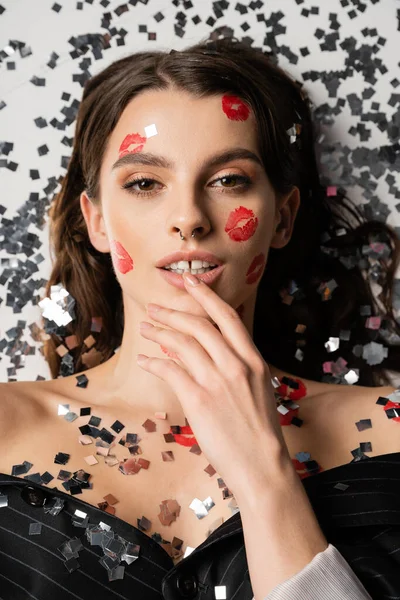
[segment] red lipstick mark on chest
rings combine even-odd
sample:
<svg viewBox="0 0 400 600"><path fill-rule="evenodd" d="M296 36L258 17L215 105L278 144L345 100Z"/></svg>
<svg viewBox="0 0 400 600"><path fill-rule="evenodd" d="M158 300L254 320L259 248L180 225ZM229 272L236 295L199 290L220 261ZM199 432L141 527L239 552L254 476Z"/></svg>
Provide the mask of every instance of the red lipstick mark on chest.
<svg viewBox="0 0 400 600"><path fill-rule="evenodd" d="M258 219L254 215L253 211L241 206L240 207L231 212L226 223L225 230L233 241L245 241L254 235L255 232L258 225ZM242 227L236 227L240 221L246 221Z"/></svg>
<svg viewBox="0 0 400 600"><path fill-rule="evenodd" d="M183 446L190 447L194 446L197 442L197 441L190 426L180 426L180 433L174 433L172 427L170 429L170 433L174 436L175 442Z"/></svg>
<svg viewBox="0 0 400 600"><path fill-rule="evenodd" d="M133 269L133 260L128 253L121 244L117 241L113 240L111 243L111 248L112 254L115 264L120 272L123 274L125 274Z"/></svg>
<svg viewBox="0 0 400 600"><path fill-rule="evenodd" d="M252 262L246 274L246 283L251 284L255 283L261 276L263 271L263 267L265 262L265 254L261 253L255 257Z"/></svg>
<svg viewBox="0 0 400 600"><path fill-rule="evenodd" d="M238 97L233 95L224 95L222 98L222 110L230 120L241 121L245 121L249 118L250 111L249 107Z"/></svg>
<svg viewBox="0 0 400 600"><path fill-rule="evenodd" d="M138 133L127 134L120 146L119 151L119 158L127 154L132 153L136 153L142 151L144 144L147 140L147 137L143 137ZM135 145L140 144L137 146Z"/></svg>

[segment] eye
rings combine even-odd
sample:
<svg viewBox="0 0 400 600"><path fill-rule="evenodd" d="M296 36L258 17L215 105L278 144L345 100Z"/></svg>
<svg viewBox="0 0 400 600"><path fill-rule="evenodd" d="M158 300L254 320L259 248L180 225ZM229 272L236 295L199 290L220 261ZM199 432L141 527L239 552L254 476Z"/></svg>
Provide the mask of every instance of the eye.
<svg viewBox="0 0 400 600"><path fill-rule="evenodd" d="M222 189L222 193L225 193L237 190L238 189L241 191L247 190L251 186L252 182L249 177L236 174L232 173L233 174L227 174L215 180L210 183L214 183L219 181L234 180L242 182L238 185L230 186L226 189ZM146 184L159 183L154 179L148 178L138 177L134 179L127 182L120 187L129 191L127 192L138 196L147 196L156 193L152 190L141 190L133 189L135 185L139 185L145 182Z"/></svg>

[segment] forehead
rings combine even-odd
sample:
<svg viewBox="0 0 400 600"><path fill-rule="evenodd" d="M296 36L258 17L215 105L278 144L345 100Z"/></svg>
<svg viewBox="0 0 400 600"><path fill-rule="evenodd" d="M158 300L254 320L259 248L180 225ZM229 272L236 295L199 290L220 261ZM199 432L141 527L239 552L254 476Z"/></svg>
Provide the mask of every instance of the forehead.
<svg viewBox="0 0 400 600"><path fill-rule="evenodd" d="M197 98L185 92L173 90L143 92L128 103L109 139L105 156L105 163L111 164L122 154L121 146L128 136L136 136L140 145L144 141L143 151L163 150L163 154L173 157L184 150L193 156L197 154L201 156L212 154L216 149L234 144L256 149L257 143L255 118L251 108L231 94L223 94L201 98ZM146 138L150 129L157 134ZM137 144L136 151L140 151Z"/></svg>

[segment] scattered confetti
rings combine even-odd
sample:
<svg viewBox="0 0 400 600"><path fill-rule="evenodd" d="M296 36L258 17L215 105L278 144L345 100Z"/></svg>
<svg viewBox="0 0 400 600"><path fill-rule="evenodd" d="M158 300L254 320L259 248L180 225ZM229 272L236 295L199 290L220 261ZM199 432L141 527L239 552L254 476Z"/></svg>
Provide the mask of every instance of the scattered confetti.
<svg viewBox="0 0 400 600"><path fill-rule="evenodd" d="M400 95L396 90L399 80L391 78L388 97L383 101L374 89L386 75L381 53L387 40L375 27L366 9L376 2L364 5L343 2L338 12L341 23L352 23L352 38L340 39L340 28L334 11L330 15L330 31L320 22L316 28L311 17L319 13L318 7L300 9L294 26L309 26L312 33L308 44L297 55L292 44L288 46L279 42L279 36L286 33L285 14L281 10L276 14L264 6L264 20L270 28L264 43L274 56L277 51L292 65L315 52L346 52L346 70L314 70L303 62L300 69L305 80L319 81L332 101L315 108L312 115L321 125L330 125L335 117L346 109L356 116L356 126L348 128L354 143L349 147L320 132L317 139L321 162L333 175L334 183L323 177L325 195L333 201L342 197L346 186L359 186L363 191L363 212L367 218L387 221L391 210L374 195L378 182L386 185L392 199L400 199L398 148L399 121L397 108L390 114L390 107L398 107ZM0 234L3 240L2 277L7 306L18 316L15 327L8 328L1 342L2 354L11 360L6 379L14 382L27 354L35 354L36 347L21 338L27 324L18 315L31 301L42 311L43 327L33 322L28 324L32 339L40 344L54 334L59 340L55 351L59 359L59 377L75 374L74 350L78 348L78 337L70 332L76 318L77 301L60 280L52 286L48 297L39 300L38 294L45 281L36 275L45 258L41 253L40 234L45 224L44 215L50 208L60 180L59 171L44 182L44 165L57 151L50 127L59 132L58 142L70 151L72 140L64 131L76 120L79 104L74 92L63 91L58 106L51 103L46 110L49 114L37 115L32 120L38 135L32 148L33 165L17 164L22 148L14 141L0 141L0 168L7 169L11 182L25 176L27 183L39 182L15 216L8 214L6 206L0 205ZM169 11L156 12L150 25L137 24L136 3L122 4L112 11L104 13L109 0L103 0L90 8L98 10L100 34L71 35L68 41L73 50L62 57L54 51L49 52L45 77L39 68L32 66L24 81L17 81L24 95L28 90L34 107L50 84L52 71L71 60L74 84L83 87L92 74L95 62L104 59L106 50L132 41L132 33L119 25L135 22L135 36L145 42L159 41L157 24L170 18ZM390 332L383 316L374 314L374 307L366 305L359 309L365 339L361 344L351 322L321 341L321 381L355 386L360 380L359 365L372 367L383 364L389 357L388 343L398 343L399 337ZM128 432L117 439L126 426L117 420L110 424L86 407L75 413L67 403L57 406L57 415L77 429L77 443L83 446L93 444L93 453L83 458L88 465L105 464L122 474L142 476L141 470L151 470L151 462L144 457L150 439ZM84 567L84 543L99 548L103 554L99 561L109 582L125 579L125 568L140 558L140 546L126 540L101 521L92 523L84 511L76 511L71 518L73 526L82 528L83 535L65 540L57 549L69 574ZM391 253L388 244L379 234L371 235L361 248L347 244L348 230L342 228L324 233L319 250L328 259L336 258L345 270L359 268L372 283L379 282L385 261ZM27 461L12 466L12 474L44 486L57 479L72 497L87 489L95 493L91 475L82 469L72 471L73 448L71 454L60 452L48 459L72 469L28 474L35 464ZM284 378L273 383L281 426L302 427L301 406L307 391L301 379ZM168 434L156 431L167 421L167 412L156 412L141 425L146 434L162 435L165 443L187 447L187 452L200 456L202 452L188 423L184 426L171 425ZM11 76L25 72L25 58L36 59L37 51L23 40L9 39L0 51L0 62L5 61L4 83L15 81ZM100 364L105 358L97 346L103 332L103 317L89 315L88 328L83 340L82 364L89 369ZM327 309L343 291L340 279L329 277L314 281L313 292L323 310ZM304 319L294 319L290 335L295 338L293 360L306 364L309 329ZM282 306L295 311L307 294L300 281L292 280L278 292ZM65 517L63 498L44 502L38 490L25 488L25 496L48 515ZM308 478L324 470L305 448L292 461L300 478ZM150 536L175 560L189 555L195 549L187 544L185 554L181 551L185 541L174 536L170 542L154 531ZM172 529L182 509L175 498L160 500L159 523ZM291 151L302 151L303 126L297 110L285 127ZM232 499L229 506L233 514L238 511L233 495L210 463L203 470L224 500ZM377 400L388 419L400 423L400 390L390 396ZM232 16L239 20L246 13L246 29L260 20L258 2L245 7L239 3L231 6ZM203 21L185 10L194 8L190 2L180 8L173 29L179 39L185 36L188 14L196 26ZM74 18L94 2L87 0L71 6L54 3L50 8L52 18L64 18L72 9ZM189 507L197 521L206 518L215 505L211 496L205 499L194 498ZM365 461L373 448L365 433L357 448L349 449L350 462ZM9 84L4 90L0 105L0 115L9 120L15 88ZM97 505L104 513L117 514L119 501L110 491ZM359 93L347 93L341 89L341 83L349 83L355 74L366 82L366 87ZM39 521L27 524L29 536L44 537L45 532ZM213 588L215 598L222 600L233 596L227 584ZM89 376L82 374L76 376L76 387L91 393ZM154 524L143 514L137 521L139 531L150 533ZM374 128L387 138L383 143L366 145ZM354 423L360 433L373 427L372 419L364 418ZM164 451L156 458L163 462L175 462L174 451ZM223 522L219 517L206 530L205 535L211 535ZM8 508L8 496L0 493L0 509ZM227 18L228 10L222 5L217 7L217 16ZM349 486L338 481L333 487L344 493ZM70 156L60 156L60 167L67 168ZM209 26L215 24L215 13L210 4ZM222 27L223 35L234 35L231 27ZM358 31L369 17L372 27ZM393 290L399 298L400 288L397 282ZM167 24L162 22L162 31L169 31ZM116 449L127 457L112 454ZM82 241L75 231L76 243ZM7 11L0 5L0 15ZM155 133L150 128L147 137Z"/></svg>

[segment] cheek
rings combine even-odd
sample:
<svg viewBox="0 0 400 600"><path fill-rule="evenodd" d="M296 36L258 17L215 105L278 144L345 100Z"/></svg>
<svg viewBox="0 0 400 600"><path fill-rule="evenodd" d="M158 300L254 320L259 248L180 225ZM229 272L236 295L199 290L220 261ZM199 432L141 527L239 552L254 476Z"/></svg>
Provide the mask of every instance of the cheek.
<svg viewBox="0 0 400 600"><path fill-rule="evenodd" d="M254 234L258 225L258 220L251 209L240 206L230 213L225 227L225 231L232 241L240 242L249 240Z"/></svg>
<svg viewBox="0 0 400 600"><path fill-rule="evenodd" d="M236 96L232 95L224 95L222 98L222 109L224 113L230 120L239 121L246 121L250 114L250 109L241 99Z"/></svg>
<svg viewBox="0 0 400 600"><path fill-rule="evenodd" d="M119 158L127 154L141 152L147 139L146 137L142 137L139 133L131 133L126 136L120 146L119 151Z"/></svg>
<svg viewBox="0 0 400 600"><path fill-rule="evenodd" d="M116 268L120 273L125 274L134 269L134 265L133 260L129 254L122 245L122 244L115 240L113 240L110 245L111 247L111 254L113 262Z"/></svg>
<svg viewBox="0 0 400 600"><path fill-rule="evenodd" d="M246 284L252 284L257 282L261 278L264 268L266 261L266 255L263 253L261 253L254 257L254 258L250 265L250 266L246 274Z"/></svg>

